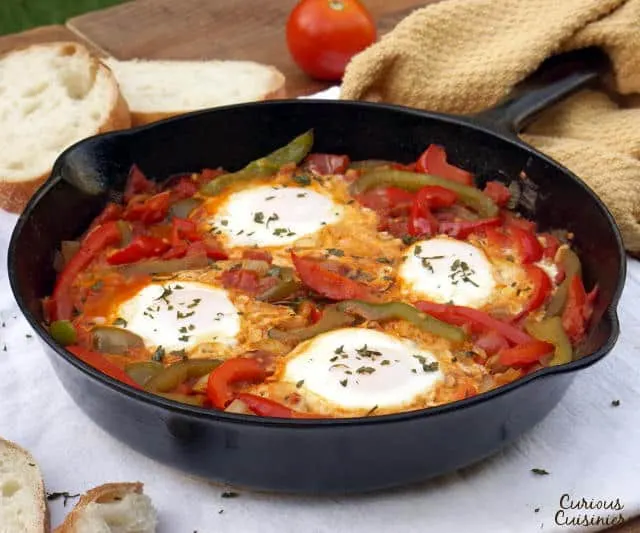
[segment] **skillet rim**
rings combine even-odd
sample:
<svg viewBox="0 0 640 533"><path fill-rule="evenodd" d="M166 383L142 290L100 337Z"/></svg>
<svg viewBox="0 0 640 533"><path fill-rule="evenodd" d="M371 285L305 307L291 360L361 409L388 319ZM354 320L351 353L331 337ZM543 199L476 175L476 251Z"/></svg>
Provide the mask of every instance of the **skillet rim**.
<svg viewBox="0 0 640 533"><path fill-rule="evenodd" d="M535 380L555 375L573 372L589 367L604 358L614 347L620 331L617 309L626 278L626 254L619 229L611 213L604 203L587 184L567 168L521 140L511 131L504 129L496 129L476 118L443 114L392 104L346 100L305 99L284 99L234 104L188 113L139 127L96 135L75 143L58 156L48 179L33 196L19 217L13 230L9 244L7 262L10 286L20 310L42 341L56 354L101 386L107 387L130 398L178 415L203 420L259 426L298 428L357 427L365 425L390 424L442 415L482 403L526 385ZM522 149L563 173L565 177L583 189L601 210L607 219L616 242L620 267L611 301L600 319L608 321L609 332L606 342L597 350L569 363L553 367L546 367L510 383L472 397L432 407L410 411L366 417L312 419L291 419L248 416L181 404L141 390L134 389L102 373L78 359L55 342L43 326L29 310L19 290L16 272L16 249L24 227L39 203L62 178L59 169L65 159L72 158L75 150L86 143L120 138L129 139L154 128L163 127L198 116L234 109L291 106L311 107L319 105L353 107L364 109L384 109L388 111L438 120L466 128L470 128Z"/></svg>

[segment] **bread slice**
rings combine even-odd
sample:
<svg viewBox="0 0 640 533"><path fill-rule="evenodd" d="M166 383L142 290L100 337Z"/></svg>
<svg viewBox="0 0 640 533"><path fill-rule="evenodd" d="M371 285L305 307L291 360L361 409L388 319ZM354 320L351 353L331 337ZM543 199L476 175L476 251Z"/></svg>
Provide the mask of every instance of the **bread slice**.
<svg viewBox="0 0 640 533"><path fill-rule="evenodd" d="M46 503L46 498L43 479L40 470L31 454L17 445L8 441L0 439L0 533L44 533L49 531L49 518Z"/></svg>
<svg viewBox="0 0 640 533"><path fill-rule="evenodd" d="M57 156L70 145L91 135L130 126L130 117L126 103L120 94L116 80L110 71L81 44L70 42L59 42L32 45L0 56L0 207L19 213L39 185L46 179Z"/></svg>
<svg viewBox="0 0 640 533"><path fill-rule="evenodd" d="M110 483L92 489L82 496L75 507L61 525L53 533L155 533L157 524L157 514L149 497L143 494L143 483Z"/></svg>
<svg viewBox="0 0 640 533"><path fill-rule="evenodd" d="M285 93L285 76L274 67L248 61L228 61L222 60L200 61L154 61L136 60L124 61L108 58L102 60L113 71L131 111L133 125L141 125L187 112L224 105L283 97Z"/></svg>

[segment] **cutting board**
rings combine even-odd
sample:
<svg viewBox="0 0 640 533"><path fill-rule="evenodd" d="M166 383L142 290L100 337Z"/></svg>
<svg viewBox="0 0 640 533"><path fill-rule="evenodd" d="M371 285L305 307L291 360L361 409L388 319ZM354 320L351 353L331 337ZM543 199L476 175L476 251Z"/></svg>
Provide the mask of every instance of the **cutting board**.
<svg viewBox="0 0 640 533"><path fill-rule="evenodd" d="M101 49L119 59L141 58L156 59L229 59L252 60L274 65L285 74L287 81L287 96L292 97L313 93L326 88L328 84L312 80L293 64L286 47L285 30L287 16L295 4L294 0L283 1L245 0L139 0L73 18L66 23L68 28ZM366 0L366 4L377 22L380 35L384 34L414 9L434 1L416 0Z"/></svg>

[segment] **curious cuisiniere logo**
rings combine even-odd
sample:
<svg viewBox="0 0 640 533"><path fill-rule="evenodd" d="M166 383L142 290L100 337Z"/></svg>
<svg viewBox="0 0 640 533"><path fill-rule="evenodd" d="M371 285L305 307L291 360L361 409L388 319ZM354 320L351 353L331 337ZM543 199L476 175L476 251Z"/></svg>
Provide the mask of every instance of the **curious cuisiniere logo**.
<svg viewBox="0 0 640 533"><path fill-rule="evenodd" d="M582 526L586 527L593 526L613 526L623 524L625 520L622 513L624 506L618 497L614 500L579 498L575 498L565 492L560 498L559 503L559 507L555 513L554 518L555 524L562 526Z"/></svg>

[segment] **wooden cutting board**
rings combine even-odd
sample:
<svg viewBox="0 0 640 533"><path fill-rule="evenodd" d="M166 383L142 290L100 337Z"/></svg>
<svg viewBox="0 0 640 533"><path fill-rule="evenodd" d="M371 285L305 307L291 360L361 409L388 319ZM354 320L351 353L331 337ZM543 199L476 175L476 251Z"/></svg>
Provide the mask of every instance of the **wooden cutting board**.
<svg viewBox="0 0 640 533"><path fill-rule="evenodd" d="M287 95L291 97L313 93L330 85L312 80L293 64L286 47L285 30L287 17L296 1L232 0L138 0L111 8L79 16L68 20L67 27L96 46L119 59L141 58L152 59L231 59L252 60L274 65L285 74L287 81ZM365 0L378 24L379 33L384 34L411 11L435 0Z"/></svg>

